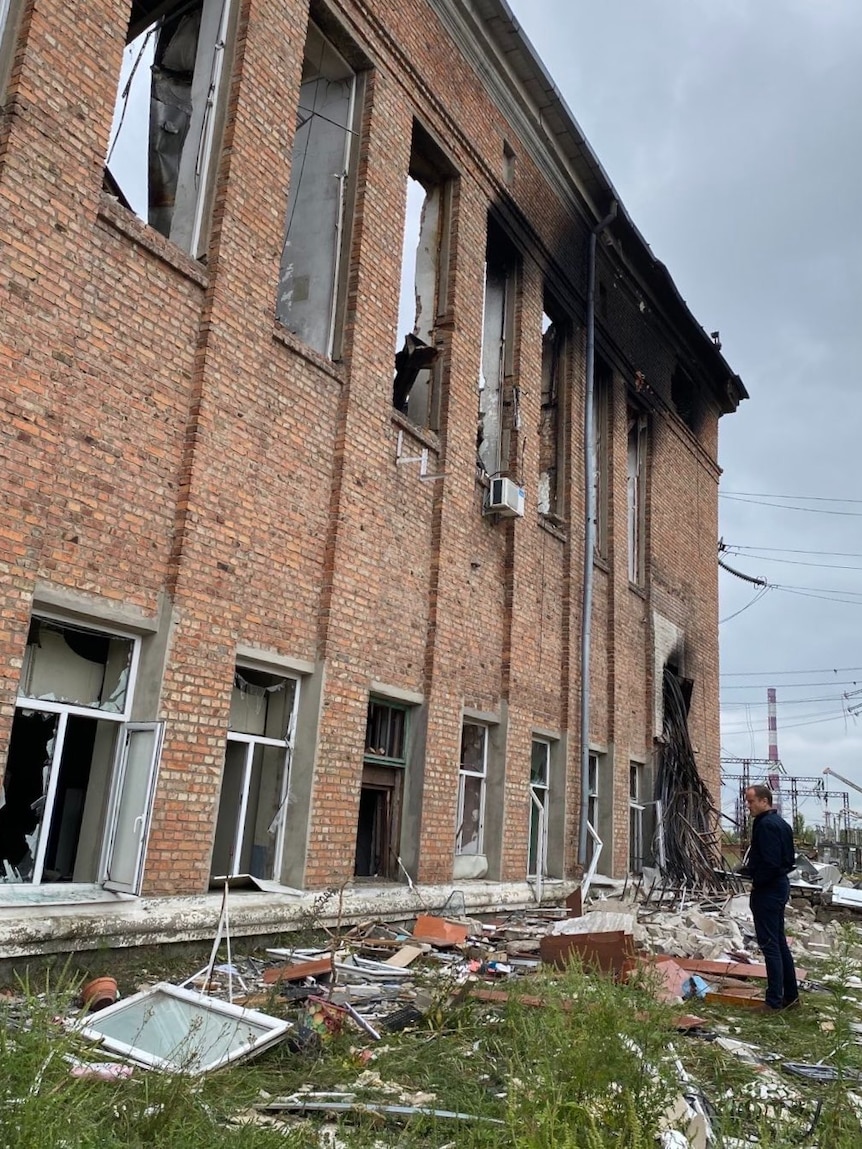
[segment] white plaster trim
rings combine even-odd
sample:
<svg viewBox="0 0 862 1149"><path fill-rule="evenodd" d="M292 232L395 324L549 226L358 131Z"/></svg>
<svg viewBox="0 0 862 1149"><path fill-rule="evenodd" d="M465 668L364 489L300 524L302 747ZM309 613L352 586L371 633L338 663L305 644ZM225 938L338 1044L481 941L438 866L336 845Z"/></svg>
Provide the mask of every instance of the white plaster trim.
<svg viewBox="0 0 862 1149"><path fill-rule="evenodd" d="M502 720L499 712L487 712L466 707L462 707L462 720L479 722L484 724L493 725L500 725Z"/></svg>
<svg viewBox="0 0 862 1149"><path fill-rule="evenodd" d="M559 731L554 732L548 729L536 726L532 726L532 730L533 736L546 740L553 743L557 743L561 741L562 736Z"/></svg>
<svg viewBox="0 0 862 1149"><path fill-rule="evenodd" d="M403 702L413 705L422 705L426 699L422 693L417 692L383 683L375 680L370 683L370 692L375 695L395 701Z"/></svg>
<svg viewBox="0 0 862 1149"><path fill-rule="evenodd" d="M279 654L275 652L241 644L237 644L235 649L236 659L239 664L266 670L285 670L295 674L312 675L316 669L315 664L309 661Z"/></svg>
<svg viewBox="0 0 862 1149"><path fill-rule="evenodd" d="M48 613L73 621L85 622L103 629L115 627L134 634L152 634L158 631L159 626L157 617L147 614L138 608L68 588L58 586L42 580L37 580L33 592L32 612L36 614Z"/></svg>

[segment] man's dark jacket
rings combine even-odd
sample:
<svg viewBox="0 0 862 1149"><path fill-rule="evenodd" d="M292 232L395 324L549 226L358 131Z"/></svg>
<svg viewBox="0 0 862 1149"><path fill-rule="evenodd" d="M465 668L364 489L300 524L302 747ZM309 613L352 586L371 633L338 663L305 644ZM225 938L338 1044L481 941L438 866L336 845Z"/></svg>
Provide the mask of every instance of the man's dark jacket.
<svg viewBox="0 0 862 1149"><path fill-rule="evenodd" d="M751 876L753 888L760 889L777 885L794 868L795 851L791 826L774 810L768 810L754 818L752 829L751 845L746 867Z"/></svg>

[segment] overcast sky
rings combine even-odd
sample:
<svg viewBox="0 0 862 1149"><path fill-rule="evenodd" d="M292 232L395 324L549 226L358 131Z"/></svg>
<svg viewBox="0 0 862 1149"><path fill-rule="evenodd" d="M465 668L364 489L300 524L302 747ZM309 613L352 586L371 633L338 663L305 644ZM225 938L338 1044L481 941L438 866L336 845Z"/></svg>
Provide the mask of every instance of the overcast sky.
<svg viewBox="0 0 862 1149"><path fill-rule="evenodd" d="M854 719L851 706L862 703L862 499L859 392L862 360L862 0L508 0L630 213L706 331L720 330L723 353L752 396L720 426L721 532L728 547L747 548L726 558L732 566L777 585L753 603L757 590L721 572L722 752L730 756L767 757L766 688L777 687L779 753L786 770L795 776L820 776L827 765L862 785L862 717ZM862 811L862 795L851 790L850 806ZM813 806L804 810L807 821L819 821Z"/></svg>

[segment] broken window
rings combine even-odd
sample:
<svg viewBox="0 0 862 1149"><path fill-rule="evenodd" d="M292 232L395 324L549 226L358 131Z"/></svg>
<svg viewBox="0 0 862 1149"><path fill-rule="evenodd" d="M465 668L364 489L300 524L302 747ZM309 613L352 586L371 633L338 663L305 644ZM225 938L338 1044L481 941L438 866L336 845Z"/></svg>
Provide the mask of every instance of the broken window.
<svg viewBox="0 0 862 1149"><path fill-rule="evenodd" d="M284 240L280 269L276 308L277 319L310 347L332 359L340 318L349 233L347 207L350 179L356 154L357 74L312 21L308 27L292 155Z"/></svg>
<svg viewBox="0 0 862 1149"><path fill-rule="evenodd" d="M595 495L595 552L600 557L606 557L607 552L608 516L608 486L610 449L609 438L609 409L612 392L612 375L610 370L604 363L597 363L594 384L593 409L593 456Z"/></svg>
<svg viewBox="0 0 862 1149"><path fill-rule="evenodd" d="M196 1075L211 1071L238 1059L252 1056L284 1037L291 1027L291 1023L168 983L160 983L93 1014L71 1023L70 1027L114 1054L131 1060L141 1065L176 1073Z"/></svg>
<svg viewBox="0 0 862 1149"><path fill-rule="evenodd" d="M439 371L436 332L438 319L446 308L448 273L448 252L453 170L419 124L414 124L412 151L407 187L404 239L402 251L400 300L393 389L393 406L417 425L434 429L438 427Z"/></svg>
<svg viewBox="0 0 862 1149"><path fill-rule="evenodd" d="M239 665L235 672L221 792L215 834L211 871L213 878L243 874L278 882L281 878L290 769L299 692L299 680Z"/></svg>
<svg viewBox="0 0 862 1149"><path fill-rule="evenodd" d="M354 874L359 877L380 877L394 880L398 877L399 867L401 825L407 738L408 711L406 706L373 698L368 705L365 747L356 840Z"/></svg>
<svg viewBox="0 0 862 1149"><path fill-rule="evenodd" d="M533 739L531 754L530 795L530 814L527 877L544 877L547 871L548 821L548 799L549 789L551 745L546 740Z"/></svg>
<svg viewBox="0 0 862 1149"><path fill-rule="evenodd" d="M487 475L496 476L509 469L511 435L520 428L519 396L514 377L515 351L515 323L518 259L516 253L494 227L489 226L486 260L482 342L479 383L479 404L477 438L477 466Z"/></svg>
<svg viewBox="0 0 862 1149"><path fill-rule="evenodd" d="M566 392L568 335L565 324L543 312L542 327L541 405L539 431L539 473L538 506L539 512L554 521L561 522L564 517L565 467L564 433L565 427L564 408Z"/></svg>
<svg viewBox="0 0 862 1149"><path fill-rule="evenodd" d="M53 882L106 883L110 888L138 891L161 738L161 725L128 723L139 643L134 639L43 617L33 617L29 631L5 771L0 788L0 881L35 884Z"/></svg>
<svg viewBox="0 0 862 1149"><path fill-rule="evenodd" d="M115 108L106 168L106 186L123 204L195 258L205 254L205 218L211 196L211 172L217 125L221 112L225 52L232 0L133 0Z"/></svg>
<svg viewBox="0 0 862 1149"><path fill-rule="evenodd" d="M645 805L643 793L643 780L644 768L642 764L630 761L629 777L629 872L640 873L644 865L644 813Z"/></svg>
<svg viewBox="0 0 862 1149"><path fill-rule="evenodd" d="M487 769L488 731L487 726L465 721L462 727L455 854L460 855L479 855L484 853L484 825Z"/></svg>
<svg viewBox="0 0 862 1149"><path fill-rule="evenodd" d="M630 583L640 587L644 581L644 557L645 507L646 485L645 481L647 425L645 415L630 407L627 416L628 433L627 442L627 520L628 542L628 575Z"/></svg>

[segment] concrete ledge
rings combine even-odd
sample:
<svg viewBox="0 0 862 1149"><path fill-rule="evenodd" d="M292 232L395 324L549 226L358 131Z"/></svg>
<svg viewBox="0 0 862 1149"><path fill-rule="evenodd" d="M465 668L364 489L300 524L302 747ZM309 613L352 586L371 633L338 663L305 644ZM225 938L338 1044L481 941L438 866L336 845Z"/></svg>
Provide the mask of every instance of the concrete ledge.
<svg viewBox="0 0 862 1149"><path fill-rule="evenodd" d="M27 956L205 940L215 937L223 898L220 892L197 896L154 898L133 898L117 894L116 901L60 906L13 906L0 909L0 960ZM229 903L230 932L232 937L270 935L322 926L348 925L367 919L391 921L405 920L423 912L444 910L452 916L512 911L536 905L533 889L528 883L467 882L420 887L367 885L349 886L341 890L307 892L300 897L253 891L231 891ZM547 879L543 884L543 904L554 905L572 889L572 883Z"/></svg>

